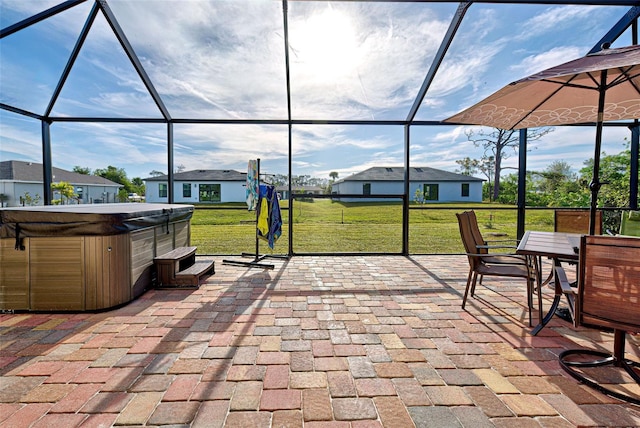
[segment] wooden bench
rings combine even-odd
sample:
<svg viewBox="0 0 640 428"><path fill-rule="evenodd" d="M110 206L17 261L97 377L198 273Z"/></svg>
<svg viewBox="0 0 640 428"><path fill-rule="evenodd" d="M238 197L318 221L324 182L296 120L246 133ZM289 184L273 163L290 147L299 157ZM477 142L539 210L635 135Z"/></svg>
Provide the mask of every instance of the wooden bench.
<svg viewBox="0 0 640 428"><path fill-rule="evenodd" d="M214 261L210 259L205 259L197 260L195 255L197 247L192 246L188 247L179 247L169 252L154 258L154 263L156 267L158 287L162 287L199 286L200 278L207 273L214 274Z"/></svg>

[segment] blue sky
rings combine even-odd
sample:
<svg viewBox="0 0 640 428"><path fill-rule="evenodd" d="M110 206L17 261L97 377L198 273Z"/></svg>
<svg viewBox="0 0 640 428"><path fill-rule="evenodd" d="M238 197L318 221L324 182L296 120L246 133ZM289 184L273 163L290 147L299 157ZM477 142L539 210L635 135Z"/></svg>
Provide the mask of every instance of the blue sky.
<svg viewBox="0 0 640 428"><path fill-rule="evenodd" d="M173 118L228 119L287 119L282 2L270 0L222 1L112 0L108 3ZM312 2L288 3L292 119L405 120L459 3L410 3ZM479 101L510 82L544 69L584 55L627 11L628 7L472 4L417 115L417 120L442 120ZM52 112L52 116L161 118L159 111L100 13ZM0 102L42 115L93 3L89 1L0 40ZM111 165L125 169L129 177L148 177L151 170L167 171L166 125L121 123L55 123L51 127L53 165L70 170L76 165L96 169ZM401 166L404 162L404 128L400 126L303 125L293 127L292 158L293 174L327 178L332 170L344 177L372 166ZM287 125L174 125L175 165L191 169L246 169L248 159L260 158L263 172L287 174L288 140ZM463 126L412 126L411 130L411 164L456 171L458 158L479 158L483 152L467 140ZM593 155L594 127L557 127L555 131L529 146L528 169L542 170L555 160L568 161L576 170ZM40 122L0 109L0 160L42 161ZM5 27L59 3L54 1L0 0L0 27ZM602 149L608 153L619 153L629 132L623 128L605 128ZM631 44L630 34L624 34L613 47ZM515 167L518 159L514 154L504 163Z"/></svg>

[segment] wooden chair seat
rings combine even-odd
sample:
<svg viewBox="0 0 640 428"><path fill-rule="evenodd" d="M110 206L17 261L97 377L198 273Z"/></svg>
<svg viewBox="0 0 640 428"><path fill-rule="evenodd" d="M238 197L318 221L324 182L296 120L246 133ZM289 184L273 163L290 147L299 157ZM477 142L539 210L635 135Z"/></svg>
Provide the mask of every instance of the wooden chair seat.
<svg viewBox="0 0 640 428"><path fill-rule="evenodd" d="M529 267L524 263L520 262L517 264L506 264L508 263L493 264L485 262L479 265L476 270L478 274L493 276L498 276L522 278L526 278L529 274Z"/></svg>

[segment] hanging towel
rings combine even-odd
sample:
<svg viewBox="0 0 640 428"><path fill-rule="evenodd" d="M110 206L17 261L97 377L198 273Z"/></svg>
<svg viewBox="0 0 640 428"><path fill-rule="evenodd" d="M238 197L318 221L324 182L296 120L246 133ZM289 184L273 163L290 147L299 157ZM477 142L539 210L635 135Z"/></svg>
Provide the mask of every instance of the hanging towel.
<svg viewBox="0 0 640 428"><path fill-rule="evenodd" d="M268 236L269 230L269 209L267 199L266 197L261 197L258 206L258 215L257 226L259 233L263 236Z"/></svg>
<svg viewBox="0 0 640 428"><path fill-rule="evenodd" d="M276 242L282 233L282 221L278 198L278 195L276 191L274 186L269 186L268 195L268 201L270 205L269 228L269 232L268 239L270 248L273 249Z"/></svg>
<svg viewBox="0 0 640 428"><path fill-rule="evenodd" d="M249 211L253 211L257 208L258 198L259 200L258 191L259 182L257 160L249 160L248 165L248 169L246 185L246 201Z"/></svg>
<svg viewBox="0 0 640 428"><path fill-rule="evenodd" d="M282 231L282 221L277 194L274 186L270 185L260 185L260 211L258 217L258 236L268 242L270 248L274 249L275 243L281 235ZM262 220L265 215L264 211L266 211L266 223Z"/></svg>

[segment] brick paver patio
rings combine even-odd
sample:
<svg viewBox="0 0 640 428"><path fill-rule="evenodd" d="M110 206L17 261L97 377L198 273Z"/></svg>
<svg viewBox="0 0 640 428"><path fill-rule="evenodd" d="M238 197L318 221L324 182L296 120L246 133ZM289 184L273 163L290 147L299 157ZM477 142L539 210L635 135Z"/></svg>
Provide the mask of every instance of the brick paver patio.
<svg viewBox="0 0 640 428"><path fill-rule="evenodd" d="M578 383L559 367L557 356L564 349L582 347L611 349L613 335L575 327L557 318L535 338L529 334L523 282L486 279L464 311L459 307L469 265L462 256L364 256L360 257L296 257L288 261L276 260L274 271L224 265L218 259L215 273L197 290L152 290L122 308L98 314L0 314L0 427L102 427L106 426L281 427L517 427L640 426L640 407L614 400ZM639 337L630 337L627 348L630 358L640 360Z"/></svg>

